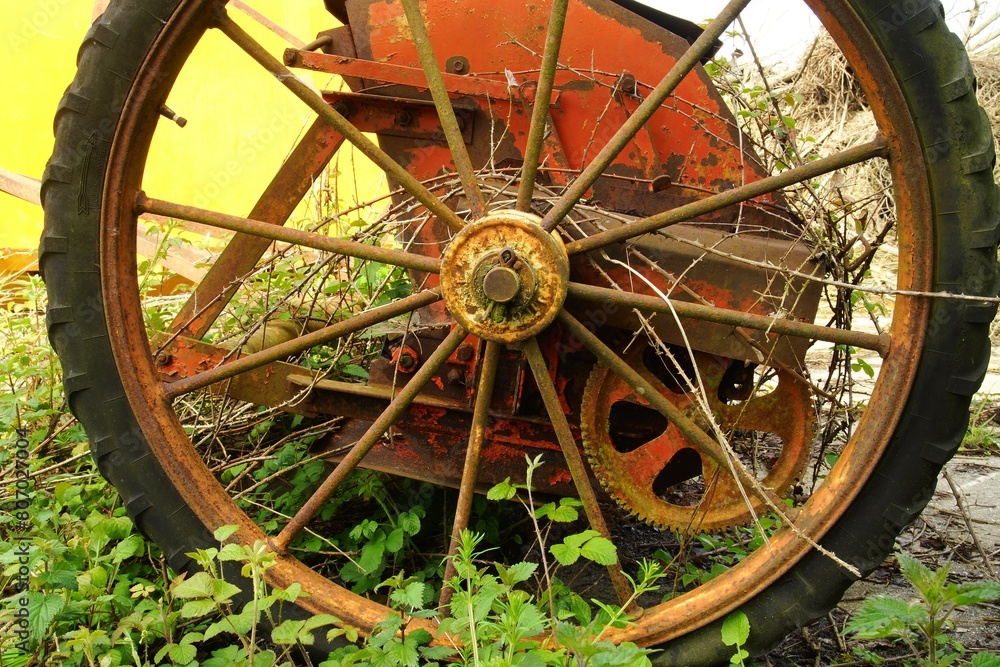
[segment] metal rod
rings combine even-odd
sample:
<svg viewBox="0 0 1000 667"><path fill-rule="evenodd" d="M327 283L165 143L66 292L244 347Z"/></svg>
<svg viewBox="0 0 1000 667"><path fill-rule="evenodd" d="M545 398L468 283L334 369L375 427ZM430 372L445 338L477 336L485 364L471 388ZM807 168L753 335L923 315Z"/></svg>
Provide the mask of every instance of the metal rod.
<svg viewBox="0 0 1000 667"><path fill-rule="evenodd" d="M467 529L472 508L478 478L481 452L485 439L485 433L488 422L490 405L493 394L501 347L499 343L490 341L486 344L475 401L472 423L453 524L452 535L445 568L444 581L449 581L456 573L453 559L461 542L461 533ZM441 591L438 608L442 610L446 609L454 591L445 584Z"/></svg>
<svg viewBox="0 0 1000 667"><path fill-rule="evenodd" d="M289 544L319 510L386 432L406 411L415 398L467 336L467 332L457 325L407 383L396 397L372 424L361 438L344 457L278 535L269 541L272 548L279 553L285 553Z"/></svg>
<svg viewBox="0 0 1000 667"><path fill-rule="evenodd" d="M177 381L164 383L164 389L167 399L172 399L260 367L286 358L330 341L407 313L440 300L441 296L439 290L426 290L386 305L362 312L343 321L316 331L223 364L207 371Z"/></svg>
<svg viewBox="0 0 1000 667"><path fill-rule="evenodd" d="M546 131L549 114L549 106L567 12L568 0L553 0L549 18L547 34L532 113L518 192L516 207L518 211L529 212L539 165L540 156Z"/></svg>
<svg viewBox="0 0 1000 667"><path fill-rule="evenodd" d="M748 184L645 218L568 243L567 252L571 255L587 252L648 233L704 215L848 166L878 157L887 157L887 144L882 138L873 141Z"/></svg>
<svg viewBox="0 0 1000 667"><path fill-rule="evenodd" d="M136 210L141 213L148 212L182 220L186 220L264 238L293 244L355 258L369 260L431 273L439 273L441 260L407 252L282 226L151 198L140 192L136 199Z"/></svg>
<svg viewBox="0 0 1000 667"><path fill-rule="evenodd" d="M362 153L382 169L405 190L419 201L451 229L456 232L464 226L463 220L404 168L327 103L322 97L308 86L233 21L223 10L219 15L217 25L220 30L322 118L329 123Z"/></svg>
<svg viewBox="0 0 1000 667"><path fill-rule="evenodd" d="M696 65L713 47L716 41L751 0L731 0L723 10L707 27L652 91L591 162L566 190L543 219L542 226L547 232L557 226L607 168Z"/></svg>
<svg viewBox="0 0 1000 667"><path fill-rule="evenodd" d="M206 334L241 286L245 277L253 270L271 244L269 239L236 233L231 239L196 286L172 322L170 330L186 337L200 339ZM343 143L343 136L321 119L316 119L278 169L247 216L253 220L283 226L329 163L330 159Z"/></svg>
<svg viewBox="0 0 1000 667"><path fill-rule="evenodd" d="M610 540L610 534L591 483L590 476L570 427L554 384L550 376L546 361L538 345L536 338L532 337L525 342L523 348L531 369L551 423L592 529ZM632 596L633 591L621 568L620 559L606 567L621 604L624 606ZM629 614L634 614L637 609L628 609Z"/></svg>
<svg viewBox="0 0 1000 667"><path fill-rule="evenodd" d="M437 110L440 124L452 154L453 160L474 219L482 218L486 213L485 201L478 187L476 171L473 166L446 87L417 0L402 0L402 4L413 38L413 42L421 61L428 85Z"/></svg>
<svg viewBox="0 0 1000 667"><path fill-rule="evenodd" d="M883 358L889 353L891 338L888 333L878 335L858 331L844 330L794 320L768 317L740 311L719 308L672 299L576 283L568 283L568 295L583 300L597 302L611 302L621 306L659 313L675 313L680 317L773 333L812 339L877 351Z"/></svg>
<svg viewBox="0 0 1000 667"><path fill-rule="evenodd" d="M715 461L721 470L733 472L748 493L759 496L764 495L772 507L784 507L784 503L774 491L765 487L745 469L741 462L730 455L721 444L703 430L679 408L661 394L658 390L567 311L563 309L557 317L576 338L597 357L598 361L606 366L630 386L654 409L661 413L700 452Z"/></svg>

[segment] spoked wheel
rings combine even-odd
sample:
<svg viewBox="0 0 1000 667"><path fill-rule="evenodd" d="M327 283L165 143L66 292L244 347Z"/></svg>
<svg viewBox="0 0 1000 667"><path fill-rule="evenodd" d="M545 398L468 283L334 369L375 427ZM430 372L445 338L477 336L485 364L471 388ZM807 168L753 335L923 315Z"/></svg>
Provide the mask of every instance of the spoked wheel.
<svg viewBox="0 0 1000 667"><path fill-rule="evenodd" d="M851 141L811 140L793 131L781 90L741 82L710 58L749 0L733 0L705 30L656 12L635 13L607 0L559 0L541 4L347 0L332 7L347 23L308 46L277 53L263 46L216 0L145 0L114 4L91 30L80 54L80 70L56 117L57 145L42 188L47 217L40 262L50 292L49 335L65 366L69 403L88 430L95 458L143 532L163 547L176 570L191 567L185 553L212 543L211 530L234 523L238 542L264 541L280 556L269 577L273 585L303 584L302 611L332 614L367 633L390 611L380 598L349 591L348 555L334 556L340 496L359 468L459 489L444 514L453 537L470 526L476 492L524 472L524 454L544 456L533 482L539 496L576 495L590 527L618 542L610 498L657 526L649 554L626 548L583 594L617 605L629 595L626 578L639 558L663 554L669 582L629 625L605 636L663 648L653 659L668 665L726 661L718 625L735 608L750 616L752 650L762 651L790 629L827 611L856 576L876 566L928 500L938 471L961 441L969 401L988 364L990 303L946 295L994 295L997 218L992 135L976 102L970 64L932 1L886 5L876 0L806 0L837 46L869 122ZM146 156L169 121L159 115L194 49L221 33L316 113L314 121L243 218L159 196ZM144 308L137 270L137 217L142 213L234 231L191 295L170 311ZM301 225L285 224L340 147L350 143L383 171L394 189L390 204L367 224L350 226L339 212ZM291 459L235 444L224 425L273 419L276 412L292 414ZM696 534L726 531L745 545L746 557L698 585L679 574L711 570L714 553L698 552ZM310 461L326 462L291 505L251 491L290 479ZM309 70L342 77L350 90L320 91L300 78ZM454 538L416 549L440 560L454 549ZM212 86L244 85L202 70L192 75ZM885 177L865 191L860 171L871 168ZM768 514L767 540L751 539ZM339 430L315 428L340 415ZM324 544L319 560L304 545Z"/></svg>

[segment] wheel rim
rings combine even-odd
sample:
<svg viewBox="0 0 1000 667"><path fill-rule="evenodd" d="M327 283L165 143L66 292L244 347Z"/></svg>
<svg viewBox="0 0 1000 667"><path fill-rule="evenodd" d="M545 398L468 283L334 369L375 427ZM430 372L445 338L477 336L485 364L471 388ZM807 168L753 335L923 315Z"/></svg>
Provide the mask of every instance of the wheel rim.
<svg viewBox="0 0 1000 667"><path fill-rule="evenodd" d="M105 303L122 304L106 311L111 343L127 395L145 439L186 502L209 529L232 523L242 528L235 538L247 542L270 539L228 496L190 442L161 383L148 343L136 276L134 199L141 189L142 170L110 168L105 185L101 251ZM863 88L880 94L867 96L880 127L892 129L886 136L899 213L900 253L898 289L922 291L929 290L932 252L928 187L922 161L912 159L921 153L915 129L909 123L890 120L892 110L906 108L906 103L886 64L852 10L841 4L808 2L853 65ZM800 531L818 539L832 526L871 473L898 420L914 374L927 316L927 303L914 298L897 297L892 322L892 349L884 360L868 408L825 483L804 504L794 519ZM812 548L787 528L772 536L769 550L754 551L739 566L684 595L649 608L633 626L608 633L615 641L632 640L647 645L677 637L727 613L766 588ZM209 7L183 2L154 47L131 91L111 152L110 165L144 163L155 124L155 113L172 81L154 73L176 72L211 19ZM385 617L387 609L324 578L291 556L282 555L270 575L272 585L286 586L299 581L311 596L300 605L309 611L334 613L346 623L368 630ZM560 324L571 328L573 316L560 310Z"/></svg>

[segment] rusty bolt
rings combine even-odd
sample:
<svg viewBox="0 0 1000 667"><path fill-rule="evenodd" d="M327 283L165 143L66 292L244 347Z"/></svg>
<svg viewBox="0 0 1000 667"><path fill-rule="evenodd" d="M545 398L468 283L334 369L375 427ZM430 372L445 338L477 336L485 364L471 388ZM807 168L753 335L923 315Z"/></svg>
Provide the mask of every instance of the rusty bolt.
<svg viewBox="0 0 1000 667"><path fill-rule="evenodd" d="M617 86L620 91L630 95L635 95L637 92L637 82L635 76L627 72L622 74L618 81Z"/></svg>
<svg viewBox="0 0 1000 667"><path fill-rule="evenodd" d="M405 353L401 354L397 362L399 367L406 370L411 369L416 365L416 361L411 354L403 352Z"/></svg>
<svg viewBox="0 0 1000 667"><path fill-rule="evenodd" d="M173 359L171 354L166 352L162 352L156 356L156 363L160 366L165 366L170 364Z"/></svg>
<svg viewBox="0 0 1000 667"><path fill-rule="evenodd" d="M467 344L464 344L459 347L457 351L457 357L460 361L464 362L468 362L472 360L473 356L473 350L471 346Z"/></svg>
<svg viewBox="0 0 1000 667"><path fill-rule="evenodd" d="M341 101L337 101L333 103L332 107L337 113L346 118L347 118L351 115L349 106L345 102Z"/></svg>
<svg viewBox="0 0 1000 667"><path fill-rule="evenodd" d="M458 369L454 369L449 370L447 374L447 380L452 384L464 384L464 373Z"/></svg>
<svg viewBox="0 0 1000 667"><path fill-rule="evenodd" d="M523 267L523 263L520 261L515 261L512 266L512 268L516 271L520 271Z"/></svg>
<svg viewBox="0 0 1000 667"><path fill-rule="evenodd" d="M411 125L414 120L412 113L406 109L400 109L395 114L394 121L396 125L404 127Z"/></svg>

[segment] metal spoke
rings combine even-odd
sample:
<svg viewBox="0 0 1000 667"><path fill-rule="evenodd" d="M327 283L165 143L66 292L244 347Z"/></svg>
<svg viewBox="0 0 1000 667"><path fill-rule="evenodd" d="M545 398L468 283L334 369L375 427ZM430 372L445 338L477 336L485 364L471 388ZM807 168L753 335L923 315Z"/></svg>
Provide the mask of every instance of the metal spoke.
<svg viewBox="0 0 1000 667"><path fill-rule="evenodd" d="M338 323L221 365L209 370L177 381L164 383L164 390L167 398L172 399L299 353L304 351L434 303L442 298L438 290L426 290L383 306L362 312Z"/></svg>
<svg viewBox="0 0 1000 667"><path fill-rule="evenodd" d="M568 0L553 0L549 20L545 45L524 157L516 205L517 210L529 213L539 164L539 160L548 123L549 106L567 12Z"/></svg>
<svg viewBox="0 0 1000 667"><path fill-rule="evenodd" d="M523 348L545 406L547 413L565 459L591 527L609 540L610 535L590 480L590 476L568 422L554 384L549 374L548 366L535 337L526 340ZM632 589L622 570L619 560L607 567L610 577L620 602L624 607L632 595ZM629 613L635 613L636 609L628 609Z"/></svg>
<svg viewBox="0 0 1000 667"><path fill-rule="evenodd" d="M587 252L693 219L754 198L870 159L887 157L887 144L882 138L873 141L748 184L645 218L568 243L567 252L571 255Z"/></svg>
<svg viewBox="0 0 1000 667"><path fill-rule="evenodd" d="M447 140L456 168L473 216L476 220L486 214L485 201L477 185L476 172L473 166L445 84L417 0L402 0L402 4L413 38L413 42L421 61L429 89L435 104L443 132Z"/></svg>
<svg viewBox="0 0 1000 667"><path fill-rule="evenodd" d="M270 73L323 119L331 125L361 152L382 169L391 178L421 203L451 229L456 232L464 226L463 221L447 205L431 192L417 179L327 103L322 97L308 86L241 28L224 11L219 14L217 26L228 37Z"/></svg>
<svg viewBox="0 0 1000 667"><path fill-rule="evenodd" d="M438 273L440 269L440 259L407 252L282 226L146 197L144 193L137 194L136 205L137 212L150 212L172 218L192 221L211 226L257 236L268 240L279 241L360 259L369 260L431 273Z"/></svg>
<svg viewBox="0 0 1000 667"><path fill-rule="evenodd" d="M576 283L569 283L568 296L588 301L611 303L621 306L646 311L670 314L675 313L679 317L728 325L772 333L812 339L877 351L883 359L889 352L891 340L889 333L879 335L856 331L838 329L790 319L775 318L672 299Z"/></svg>
<svg viewBox="0 0 1000 667"><path fill-rule="evenodd" d="M480 457L489 416L489 410L494 388L501 348L499 343L488 341L485 349L476 396L472 423L453 524L452 535L445 568L444 581L449 581L456 573L453 559L461 542L461 533L467 529L475 494L479 471ZM438 608L445 609L454 591L446 584L442 589Z"/></svg>
<svg viewBox="0 0 1000 667"><path fill-rule="evenodd" d="M703 430L679 408L662 395L655 387L568 312L564 310L559 313L559 319L578 340L597 357L598 361L608 367L626 383L654 409L661 413L703 455L715 461L721 468L734 474L743 485L748 494L763 496L771 507L784 507L783 501L772 490L762 486L745 468L739 460L729 454L721 444Z"/></svg>
<svg viewBox="0 0 1000 667"><path fill-rule="evenodd" d="M205 335L228 304L241 284L239 278L251 271L266 251L271 242L267 239L238 233L231 240L193 291L172 323L171 330L189 338L200 339ZM252 219L279 226L284 224L328 164L332 156L343 143L344 137L320 118L313 123L278 170L248 216Z"/></svg>
<svg viewBox="0 0 1000 667"><path fill-rule="evenodd" d="M544 229L551 230L564 218L665 101L694 67L707 55L723 32L737 17L750 0L731 0L723 10L707 27L636 110L563 194L544 218L542 224Z"/></svg>
<svg viewBox="0 0 1000 667"><path fill-rule="evenodd" d="M280 553L286 552L288 545L305 527L312 518L387 431L406 411L415 398L467 336L467 332L457 325L428 358L375 421L289 522L270 542L271 548Z"/></svg>

